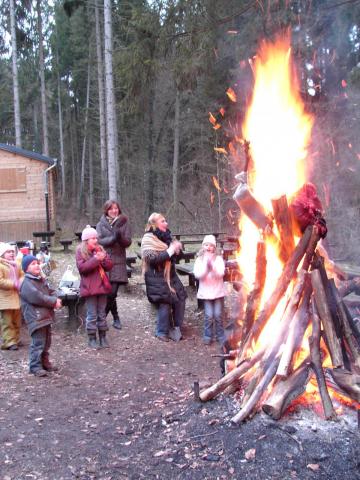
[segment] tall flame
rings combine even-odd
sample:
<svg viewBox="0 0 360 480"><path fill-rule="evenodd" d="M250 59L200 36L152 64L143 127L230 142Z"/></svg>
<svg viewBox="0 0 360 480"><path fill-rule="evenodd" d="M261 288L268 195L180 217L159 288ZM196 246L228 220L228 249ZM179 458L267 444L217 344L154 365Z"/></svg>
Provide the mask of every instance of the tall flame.
<svg viewBox="0 0 360 480"><path fill-rule="evenodd" d="M305 162L313 121L310 115L306 113L299 91L299 85L291 60L290 37L280 37L273 43L263 42L254 63L254 72L255 78L253 94L243 125L243 138L249 141L253 163L249 177L250 186L255 196L266 209L271 210L271 200L285 194L289 197L301 187L305 180ZM259 233L256 227L242 214L240 228L242 232L241 241L241 251L238 259L245 279L250 287L254 279L256 249ZM281 272L282 266L275 253L268 248L267 257L267 280L264 292L264 301L271 292ZM261 336L266 337L269 329L274 328L269 324Z"/></svg>

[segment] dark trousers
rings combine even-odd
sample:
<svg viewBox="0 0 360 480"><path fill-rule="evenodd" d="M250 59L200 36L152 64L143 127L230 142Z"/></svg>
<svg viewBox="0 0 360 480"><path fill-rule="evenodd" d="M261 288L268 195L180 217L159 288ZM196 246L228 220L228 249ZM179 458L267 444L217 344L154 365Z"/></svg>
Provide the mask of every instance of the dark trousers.
<svg viewBox="0 0 360 480"><path fill-rule="evenodd" d="M49 325L38 329L33 332L31 336L31 341L29 353L29 370L33 373L41 369L49 364L49 351L51 344L51 326Z"/></svg>
<svg viewBox="0 0 360 480"><path fill-rule="evenodd" d="M118 282L111 282L112 291L107 295L106 314L108 314L109 310L112 314L113 318L114 319L119 317L117 309L117 305L116 300L119 287L120 283Z"/></svg>
<svg viewBox="0 0 360 480"><path fill-rule="evenodd" d="M183 322L185 309L185 300L180 300L173 305L162 303L158 304L157 321L155 336L167 336L169 332L169 328L174 327L181 327Z"/></svg>

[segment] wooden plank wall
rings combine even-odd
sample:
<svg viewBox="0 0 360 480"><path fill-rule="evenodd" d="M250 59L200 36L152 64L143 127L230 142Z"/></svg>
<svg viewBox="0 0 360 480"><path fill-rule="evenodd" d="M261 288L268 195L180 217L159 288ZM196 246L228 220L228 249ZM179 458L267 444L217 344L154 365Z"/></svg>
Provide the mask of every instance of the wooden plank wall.
<svg viewBox="0 0 360 480"><path fill-rule="evenodd" d="M0 150L0 176L2 168L5 171L10 168L17 168L21 171L26 170L26 189L22 191L0 191L0 241L21 240L25 240L32 239L32 232L37 231L44 231L46 228L46 213L44 189L44 171L49 165L42 161L30 159L20 155ZM50 172L49 179L49 199L51 228L55 227L55 202L54 187L51 170Z"/></svg>

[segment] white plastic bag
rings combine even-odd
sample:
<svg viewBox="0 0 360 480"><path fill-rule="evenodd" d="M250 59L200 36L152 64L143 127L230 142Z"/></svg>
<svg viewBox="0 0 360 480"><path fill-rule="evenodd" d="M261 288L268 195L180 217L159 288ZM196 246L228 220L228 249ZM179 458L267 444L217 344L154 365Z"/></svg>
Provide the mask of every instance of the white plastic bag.
<svg viewBox="0 0 360 480"><path fill-rule="evenodd" d="M73 288L78 288L80 283L79 277L76 275L74 273L71 265L68 265L61 279L59 286L60 288L64 287Z"/></svg>

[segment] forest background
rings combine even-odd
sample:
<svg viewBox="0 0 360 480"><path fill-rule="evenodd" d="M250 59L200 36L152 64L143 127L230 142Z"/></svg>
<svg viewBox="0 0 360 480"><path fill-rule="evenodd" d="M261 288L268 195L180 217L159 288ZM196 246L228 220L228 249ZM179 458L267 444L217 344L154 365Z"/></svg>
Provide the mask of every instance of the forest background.
<svg viewBox="0 0 360 480"><path fill-rule="evenodd" d="M173 231L236 231L239 211L231 198L234 176L239 166L230 155L224 155L214 149L228 144L233 133L225 128L215 129L209 121L210 111L221 124L220 109L225 108L227 124L240 125L250 97L253 79L250 60L255 55L260 41L264 39L272 40L276 34L287 29L291 31L292 52L300 81L301 94L307 110L314 115L315 121L308 158L312 181L316 184L325 209L329 229L328 244L331 254L339 260L357 260L359 255L360 143L359 135L360 117L360 0L125 0L67 0L63 1L5 0L0 6L0 141L17 145L58 159L57 180L58 224L64 231L98 221L103 201L116 196L130 218L134 233L140 235L151 211L162 211L168 216ZM237 94L236 106L225 93L230 86Z"/></svg>

